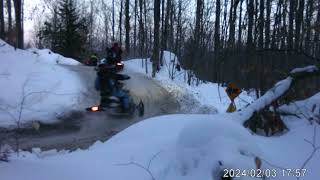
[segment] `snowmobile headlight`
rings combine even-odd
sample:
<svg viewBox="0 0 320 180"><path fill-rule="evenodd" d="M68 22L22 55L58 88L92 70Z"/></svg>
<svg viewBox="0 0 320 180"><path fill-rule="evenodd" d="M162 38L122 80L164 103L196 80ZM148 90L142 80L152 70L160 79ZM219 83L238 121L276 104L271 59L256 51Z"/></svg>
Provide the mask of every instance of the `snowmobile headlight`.
<svg viewBox="0 0 320 180"><path fill-rule="evenodd" d="M97 106L93 106L92 108L91 106L91 111L93 111L94 112L99 111L99 107Z"/></svg>

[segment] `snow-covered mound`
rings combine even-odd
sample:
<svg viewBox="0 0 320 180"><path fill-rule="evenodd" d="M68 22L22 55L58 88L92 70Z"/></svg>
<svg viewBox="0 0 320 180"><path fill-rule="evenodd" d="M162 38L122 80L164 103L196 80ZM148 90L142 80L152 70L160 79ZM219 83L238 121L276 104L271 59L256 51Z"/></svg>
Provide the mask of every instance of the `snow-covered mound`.
<svg viewBox="0 0 320 180"><path fill-rule="evenodd" d="M39 180L43 179L50 180L64 180L75 179L79 180L96 179L107 179L122 180L131 179L148 180L152 179L171 180L219 180L218 176L225 169L237 169L246 170L255 169L254 157L258 156L262 161L262 168L272 170L276 172L275 180L284 180L295 179L294 175L286 175L280 167L295 169L300 169L312 151L312 147L303 139L312 139L313 135L312 127L302 119L298 125L292 126L289 133L280 137L267 138L252 135L237 122L237 112L232 114L200 115L172 115L153 118L137 123L123 131L104 143L97 143L87 150L79 150L71 153L50 151L41 153L37 150L32 154L24 152L18 156L12 155L10 163L0 163L0 170L2 179L19 180ZM320 175L318 170L320 154L316 153L304 168L308 169L302 179L307 180L317 179ZM241 179L255 179L247 176L241 175ZM316 140L320 138L317 133Z"/></svg>
<svg viewBox="0 0 320 180"><path fill-rule="evenodd" d="M77 104L80 96L82 85L76 74L68 70L61 66L51 62L50 58L57 57L59 55L45 55L45 53L39 54L28 51L18 49L15 51L13 47L0 40L0 88L0 126L16 126L18 122L23 124L29 121L35 120L51 122L55 120L55 114L69 110ZM69 62L74 63L74 60L70 60L65 59L64 62Z"/></svg>
<svg viewBox="0 0 320 180"><path fill-rule="evenodd" d="M159 83L179 101L182 107L182 112L195 113L201 113L210 114L218 112L225 112L230 103L230 100L227 95L224 88L218 86L218 84L207 82L201 82L197 87L195 84L187 85L186 78L187 73L183 68L179 72L175 67L179 62L177 58L172 52L164 51L163 65L160 70L156 75L156 79ZM144 74L149 77L151 77L152 68L152 64L147 58L148 74L146 74L145 59L133 59L131 60L125 61L125 67L132 71ZM237 108L240 108L252 102L253 98L244 91L235 101Z"/></svg>
<svg viewBox="0 0 320 180"><path fill-rule="evenodd" d="M67 58L59 54L57 54L48 49L41 49L32 48L27 50L35 54L36 54L39 59L44 62L56 64L71 65L80 65L81 63L73 59L69 58Z"/></svg>
<svg viewBox="0 0 320 180"><path fill-rule="evenodd" d="M236 123L232 123L227 117L202 115L173 115L153 118L134 125L117 135L110 140L103 144L97 143L88 150L82 151L81 150L68 154L59 154L53 155L49 153L37 154L24 153L24 156L17 157L13 157L10 163L0 163L1 178L15 180L25 179L26 180L38 180L42 179L51 180L61 179L59 180L75 179L79 180L96 179L110 179L119 180L132 179L147 180L151 179L150 175L144 170L132 164L124 165L127 163L137 163L147 168L150 161L150 171L155 179L168 180L185 180L192 179L196 180L200 179L207 180L212 179L212 171L219 167L218 161L224 163L223 167L243 167L254 168L253 154L259 153L259 149L254 143L250 134L242 127ZM202 130L204 124L206 128ZM238 161L233 161L235 157ZM32 171L37 168L37 172Z"/></svg>

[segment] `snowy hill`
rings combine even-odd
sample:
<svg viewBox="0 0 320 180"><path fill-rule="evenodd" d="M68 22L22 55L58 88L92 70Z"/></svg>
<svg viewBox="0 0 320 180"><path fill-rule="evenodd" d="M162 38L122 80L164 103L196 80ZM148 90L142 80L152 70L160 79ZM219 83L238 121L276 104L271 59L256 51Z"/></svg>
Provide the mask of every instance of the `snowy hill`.
<svg viewBox="0 0 320 180"><path fill-rule="evenodd" d="M38 50L34 49L30 50L16 50L1 40L0 41L0 85L1 89L0 100L0 126L5 127L16 126L18 122L23 124L29 121L37 120L40 121L53 122L57 113L61 113L70 110L78 102L82 88L82 85L76 74L57 64L57 63L66 65L80 65L77 61L53 53L48 50Z"/></svg>

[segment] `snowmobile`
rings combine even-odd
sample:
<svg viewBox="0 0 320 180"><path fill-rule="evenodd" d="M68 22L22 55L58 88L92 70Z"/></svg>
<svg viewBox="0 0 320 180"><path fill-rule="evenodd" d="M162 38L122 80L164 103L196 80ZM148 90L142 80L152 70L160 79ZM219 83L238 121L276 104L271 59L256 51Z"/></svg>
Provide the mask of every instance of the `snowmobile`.
<svg viewBox="0 0 320 180"><path fill-rule="evenodd" d="M144 105L142 101L141 101L137 104L134 102L129 90L123 88L124 86L123 82L119 81L124 81L129 79L131 78L127 75L121 74L115 74L117 75L115 79L114 84L116 91L113 95L109 96L107 102L108 103L101 104L97 106L94 106L86 108L87 111L92 112L105 112L110 115L119 116L133 116L137 113L140 118L144 115ZM124 109L125 104L125 102L128 107Z"/></svg>
<svg viewBox="0 0 320 180"><path fill-rule="evenodd" d="M119 72L123 70L124 68L124 63L121 61L117 62L111 64L115 65L117 72ZM99 66L101 64L106 64L107 62L106 58L104 58L100 60L96 65L97 66Z"/></svg>

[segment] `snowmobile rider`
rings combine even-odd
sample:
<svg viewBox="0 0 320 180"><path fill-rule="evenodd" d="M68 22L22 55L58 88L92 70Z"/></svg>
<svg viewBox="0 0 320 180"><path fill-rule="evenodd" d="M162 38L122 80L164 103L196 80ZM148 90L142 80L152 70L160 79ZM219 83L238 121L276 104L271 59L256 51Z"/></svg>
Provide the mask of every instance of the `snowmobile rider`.
<svg viewBox="0 0 320 180"><path fill-rule="evenodd" d="M89 60L89 64L95 66L96 66L98 62L98 58L96 53L95 53L91 55Z"/></svg>
<svg viewBox="0 0 320 180"><path fill-rule="evenodd" d="M115 42L114 42L111 48L112 52L113 52L113 56L114 60L116 63L121 62L122 58L122 56L121 58L123 52L120 46L119 47L119 43Z"/></svg>
<svg viewBox="0 0 320 180"><path fill-rule="evenodd" d="M127 76L119 74L116 73L116 68L114 64L112 64L110 60L108 60L98 66L98 71L97 73L98 81L100 89L100 95L101 97L100 102L100 106L104 107L108 107L108 106L111 102L111 101L110 97L114 96L120 99L122 105L121 108L121 112L126 112L129 108L129 98L127 94L118 86L118 80L122 80L129 79Z"/></svg>
<svg viewBox="0 0 320 180"><path fill-rule="evenodd" d="M103 106L107 106L109 103L109 98L112 94L113 85L112 76L114 76L115 70L115 68L107 62L102 62L104 63L99 64L97 70L97 81L100 92L100 105Z"/></svg>

